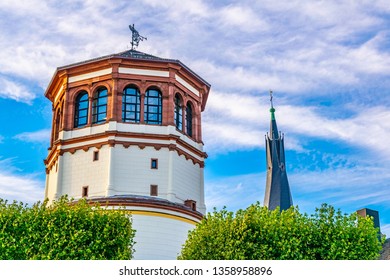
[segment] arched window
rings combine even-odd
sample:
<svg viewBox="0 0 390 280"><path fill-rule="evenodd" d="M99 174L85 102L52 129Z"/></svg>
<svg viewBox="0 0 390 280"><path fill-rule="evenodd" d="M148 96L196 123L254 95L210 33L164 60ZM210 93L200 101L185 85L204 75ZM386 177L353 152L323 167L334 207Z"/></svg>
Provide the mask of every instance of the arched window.
<svg viewBox="0 0 390 280"><path fill-rule="evenodd" d="M75 108L74 123L74 127L76 128L81 127L87 125L88 121L88 110L89 106L88 93L85 91L81 91L78 95L75 102Z"/></svg>
<svg viewBox="0 0 390 280"><path fill-rule="evenodd" d="M123 93L122 102L122 121L125 122L133 122L138 123L140 120L140 94L138 89L134 87L130 86L131 87L126 87Z"/></svg>
<svg viewBox="0 0 390 280"><path fill-rule="evenodd" d="M179 95L177 94L176 93L175 100L174 117L175 124L177 129L181 130L183 129L182 124L182 103Z"/></svg>
<svg viewBox="0 0 390 280"><path fill-rule="evenodd" d="M61 122L61 114L60 110L58 110L55 118L54 135L54 141L58 139L59 138L59 134Z"/></svg>
<svg viewBox="0 0 390 280"><path fill-rule="evenodd" d="M107 101L108 93L106 88L99 88L95 94L94 95L92 106L92 123L95 124L102 123L106 121L107 113Z"/></svg>
<svg viewBox="0 0 390 280"><path fill-rule="evenodd" d="M187 103L186 110L186 132L191 138L193 135L193 128L192 130L193 124L193 111L191 103Z"/></svg>
<svg viewBox="0 0 390 280"><path fill-rule="evenodd" d="M162 99L161 94L158 90L154 89L150 89L146 91L144 103L144 119L145 123L150 124L161 124L162 122Z"/></svg>

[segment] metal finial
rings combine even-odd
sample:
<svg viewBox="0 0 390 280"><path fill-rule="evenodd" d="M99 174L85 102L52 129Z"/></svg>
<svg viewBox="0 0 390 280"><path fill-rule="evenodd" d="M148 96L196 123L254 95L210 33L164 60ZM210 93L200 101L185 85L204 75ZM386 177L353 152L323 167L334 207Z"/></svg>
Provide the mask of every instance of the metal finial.
<svg viewBox="0 0 390 280"><path fill-rule="evenodd" d="M129 29L130 29L132 33L131 50L133 50L137 47L138 47L140 41L147 40L147 38L140 35L138 31L135 29L134 24L133 25L129 25Z"/></svg>
<svg viewBox="0 0 390 280"><path fill-rule="evenodd" d="M271 108L273 108L273 92L271 89L269 93L270 95Z"/></svg>

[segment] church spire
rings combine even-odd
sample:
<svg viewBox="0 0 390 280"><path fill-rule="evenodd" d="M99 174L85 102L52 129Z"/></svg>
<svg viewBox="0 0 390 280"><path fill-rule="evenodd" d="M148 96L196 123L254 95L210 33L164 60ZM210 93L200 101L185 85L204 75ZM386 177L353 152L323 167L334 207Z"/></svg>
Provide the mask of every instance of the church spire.
<svg viewBox="0 0 390 280"><path fill-rule="evenodd" d="M278 139L279 135L278 136L278 131L275 116L275 110L273 106L273 93L270 89L270 100L271 106L270 111L271 115L270 132L270 137L273 139Z"/></svg>
<svg viewBox="0 0 390 280"><path fill-rule="evenodd" d="M271 105L270 112L271 114L270 131L265 137L266 147L267 174L266 183L266 188L264 200L264 205L268 207L268 209L273 210L277 207L280 207L280 210L285 210L292 206L292 199L286 172L285 165L284 140L284 136L278 132L275 115L275 110L273 106L273 98L272 91L270 91L270 99Z"/></svg>

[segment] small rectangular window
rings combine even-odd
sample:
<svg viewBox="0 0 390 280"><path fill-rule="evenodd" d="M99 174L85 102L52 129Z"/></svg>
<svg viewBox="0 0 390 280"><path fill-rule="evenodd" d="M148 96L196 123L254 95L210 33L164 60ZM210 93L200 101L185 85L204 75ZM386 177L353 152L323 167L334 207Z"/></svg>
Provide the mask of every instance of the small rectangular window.
<svg viewBox="0 0 390 280"><path fill-rule="evenodd" d="M151 169L158 169L158 159L151 159Z"/></svg>
<svg viewBox="0 0 390 280"><path fill-rule="evenodd" d="M158 196L158 186L156 185L150 185L150 195L153 196Z"/></svg>
<svg viewBox="0 0 390 280"><path fill-rule="evenodd" d="M98 161L99 159L99 151L94 151L93 154L93 161Z"/></svg>
<svg viewBox="0 0 390 280"><path fill-rule="evenodd" d="M82 197L88 197L88 186L84 186L83 188L82 186Z"/></svg>

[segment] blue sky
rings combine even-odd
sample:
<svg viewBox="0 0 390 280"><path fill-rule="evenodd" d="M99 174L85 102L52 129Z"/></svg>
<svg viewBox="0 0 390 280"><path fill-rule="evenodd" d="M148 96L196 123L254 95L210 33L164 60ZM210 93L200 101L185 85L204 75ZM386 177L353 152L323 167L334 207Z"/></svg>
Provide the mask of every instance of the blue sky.
<svg viewBox="0 0 390 280"><path fill-rule="evenodd" d="M0 198L31 203L43 199L45 176L43 161L47 154L51 121L51 104L43 95L56 67L126 50L130 45L130 32L127 25L134 23L140 34L148 38L140 44L139 50L153 55L180 60L210 83L212 87L203 117L203 138L208 156L205 169L205 190L208 209L226 207L231 210L244 208L257 201L263 202L265 183L265 163L264 136L269 128L269 90L273 89L278 127L285 135L287 170L294 203L304 212L311 213L325 201L347 213L366 207L380 211L382 231L390 236L390 9L387 1L314 1L274 0L210 1L203 0L183 1L169 0L119 1L99 0L75 1L1 0L0 5L0 179Z"/></svg>

